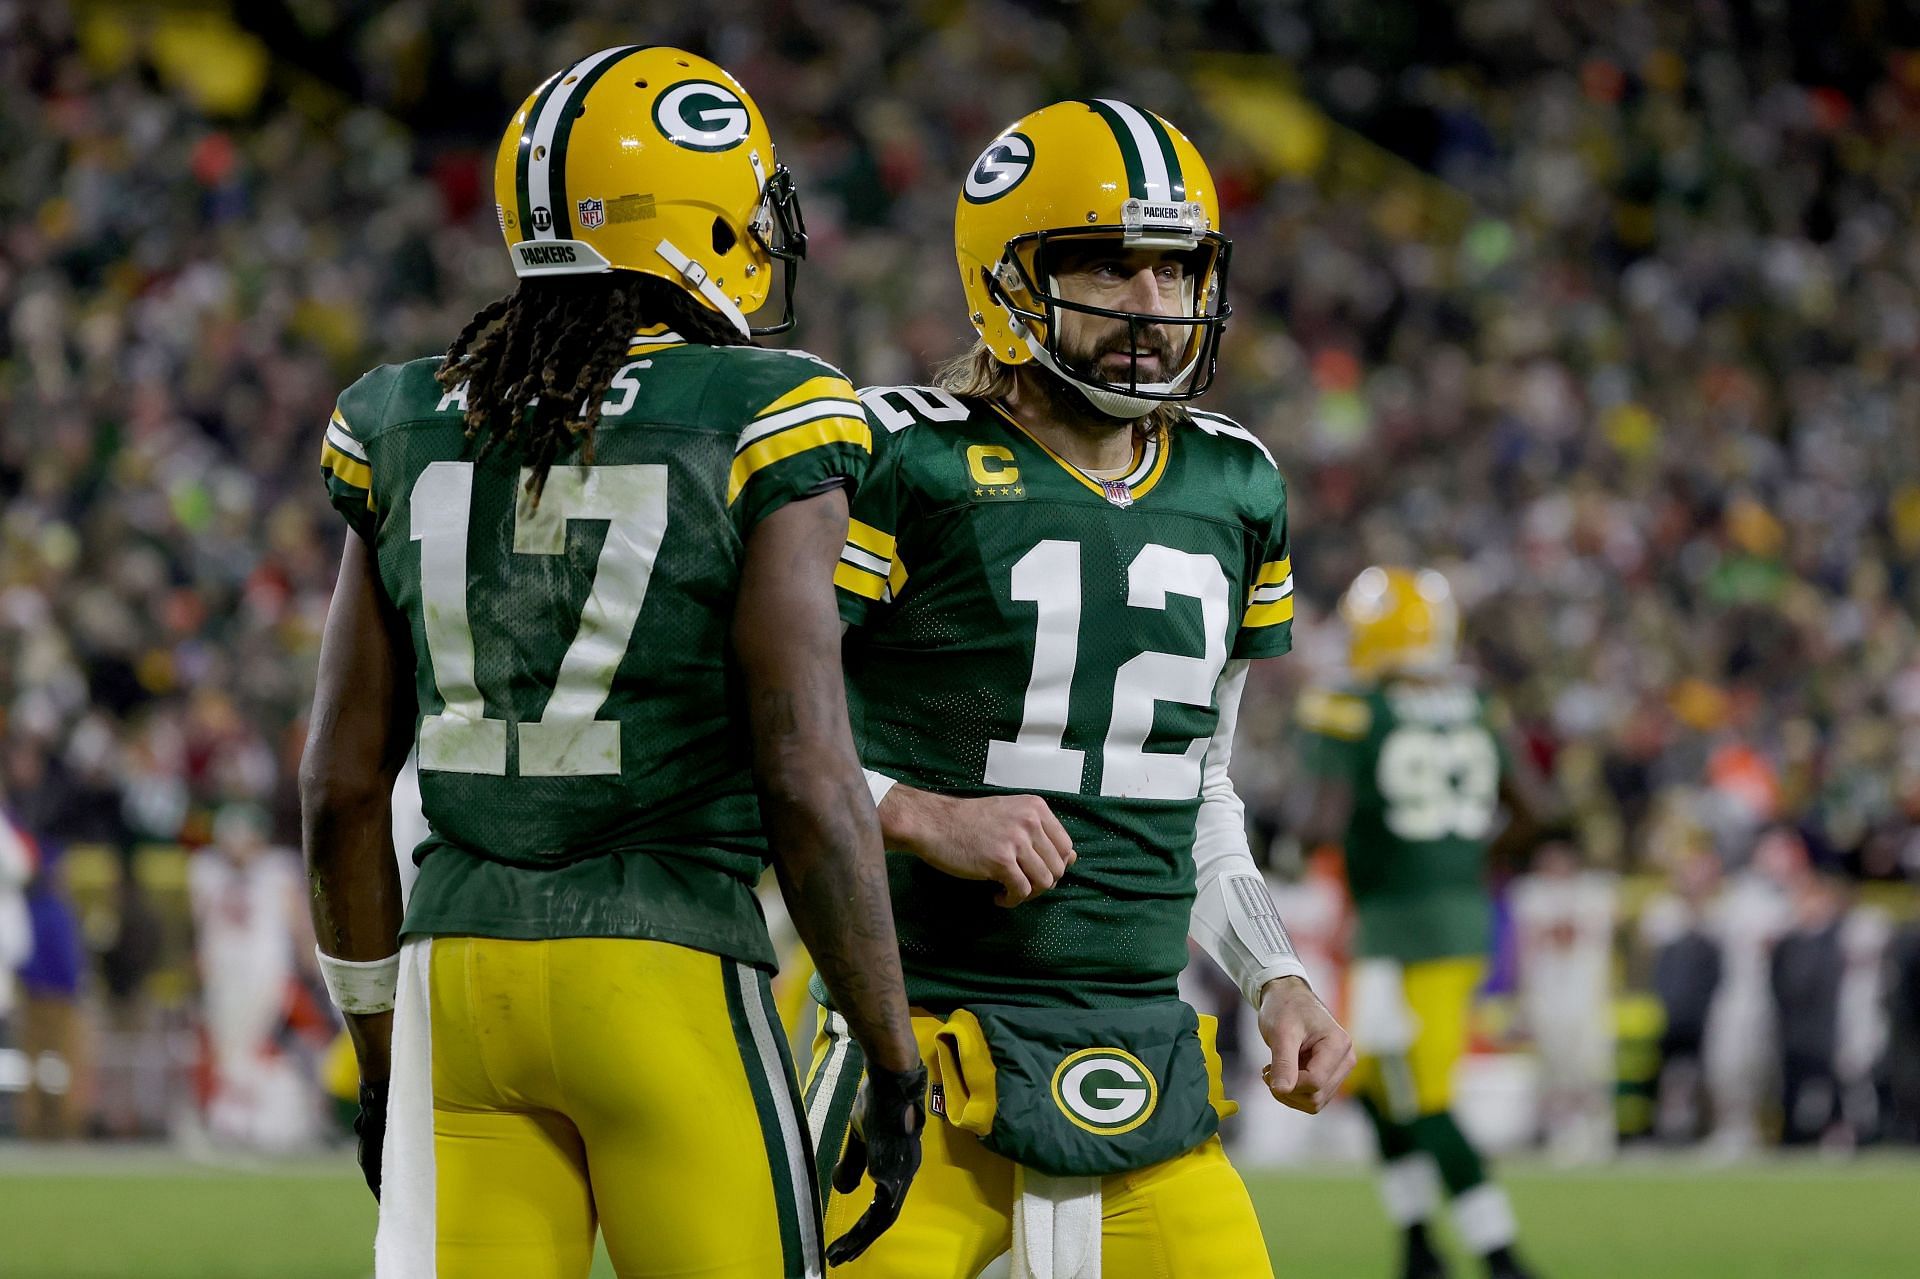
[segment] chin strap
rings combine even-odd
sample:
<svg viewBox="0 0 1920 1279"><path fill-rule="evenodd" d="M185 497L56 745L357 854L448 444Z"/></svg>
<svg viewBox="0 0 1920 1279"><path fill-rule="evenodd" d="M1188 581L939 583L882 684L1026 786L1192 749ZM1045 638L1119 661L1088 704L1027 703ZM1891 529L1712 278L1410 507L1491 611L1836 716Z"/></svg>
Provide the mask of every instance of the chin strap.
<svg viewBox="0 0 1920 1279"><path fill-rule="evenodd" d="M656 249L657 254L676 270L689 288L696 292L732 323L743 336L751 336L751 328L745 316L733 302L713 281L704 267L683 253L669 241L661 240Z"/></svg>

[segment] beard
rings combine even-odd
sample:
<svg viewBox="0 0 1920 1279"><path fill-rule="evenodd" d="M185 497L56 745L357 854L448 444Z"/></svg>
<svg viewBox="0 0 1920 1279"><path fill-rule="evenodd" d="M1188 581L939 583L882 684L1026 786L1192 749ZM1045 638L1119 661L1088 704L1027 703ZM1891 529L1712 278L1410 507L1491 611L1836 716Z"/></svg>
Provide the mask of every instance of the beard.
<svg viewBox="0 0 1920 1279"><path fill-rule="evenodd" d="M1059 355L1062 367L1087 380L1106 383L1118 389L1125 389L1129 379L1124 375L1115 378L1102 371L1100 361L1111 353L1126 356L1139 352L1153 357L1155 374L1145 377L1139 375L1139 361L1133 361L1133 378L1140 382L1160 382L1170 379L1175 372L1173 346L1161 327L1155 326L1138 326L1138 339L1133 336L1134 325L1115 332L1110 332L1082 349L1070 349L1063 338Z"/></svg>

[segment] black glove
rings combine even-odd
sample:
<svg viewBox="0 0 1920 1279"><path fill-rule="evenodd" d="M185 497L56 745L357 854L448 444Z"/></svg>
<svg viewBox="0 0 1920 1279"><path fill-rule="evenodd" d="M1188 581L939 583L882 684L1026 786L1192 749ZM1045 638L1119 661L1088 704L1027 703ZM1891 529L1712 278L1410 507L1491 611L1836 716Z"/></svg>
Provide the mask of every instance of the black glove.
<svg viewBox="0 0 1920 1279"><path fill-rule="evenodd" d="M352 1125L357 1138L357 1160L367 1184L377 1201L381 1192L381 1161L387 1122L388 1082L382 1081L375 1084L362 1083L359 1089L359 1112Z"/></svg>
<svg viewBox="0 0 1920 1279"><path fill-rule="evenodd" d="M911 1071L896 1073L869 1066L856 1104L846 1149L831 1179L834 1189L843 1195L856 1189L865 1173L875 1184L871 1206L844 1235L829 1246L826 1257L832 1267L844 1264L859 1256L896 1220L921 1161L921 1133L925 1125L928 1076L924 1065L916 1065Z"/></svg>

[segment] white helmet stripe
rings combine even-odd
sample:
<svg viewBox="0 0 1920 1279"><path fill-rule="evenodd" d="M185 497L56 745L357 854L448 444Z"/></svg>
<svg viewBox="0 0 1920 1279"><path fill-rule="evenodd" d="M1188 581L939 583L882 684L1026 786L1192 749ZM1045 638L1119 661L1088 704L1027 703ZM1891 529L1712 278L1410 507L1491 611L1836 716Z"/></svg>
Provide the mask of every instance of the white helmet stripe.
<svg viewBox="0 0 1920 1279"><path fill-rule="evenodd" d="M556 239L564 210L554 208L551 167L554 136L559 126L576 107L578 98L592 83L592 72L606 61L633 51L637 46L623 45L602 50L573 65L564 75L573 82L563 85L550 95L537 116L528 126L532 147L528 162L528 198L531 209L546 208L549 214L546 227L524 227L521 232L537 239Z"/></svg>
<svg viewBox="0 0 1920 1279"><path fill-rule="evenodd" d="M1142 112L1128 103L1112 99L1099 99L1100 104L1107 108L1125 124L1138 151L1148 200L1165 202L1172 199L1171 179L1158 138Z"/></svg>

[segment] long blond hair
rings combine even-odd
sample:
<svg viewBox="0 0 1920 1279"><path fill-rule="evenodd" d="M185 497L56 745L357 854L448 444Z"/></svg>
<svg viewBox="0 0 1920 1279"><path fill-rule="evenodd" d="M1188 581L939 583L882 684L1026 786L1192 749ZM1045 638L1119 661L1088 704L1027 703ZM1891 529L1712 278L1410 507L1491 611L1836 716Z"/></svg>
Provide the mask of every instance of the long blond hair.
<svg viewBox="0 0 1920 1279"><path fill-rule="evenodd" d="M977 339L969 349L940 366L933 377L935 385L956 395L993 401L1004 400L1013 393L1022 375L1022 366L1008 365L997 359L983 339ZM1187 414L1182 404L1169 402L1160 405L1133 423L1136 437L1144 437L1162 429L1169 430L1188 421Z"/></svg>

